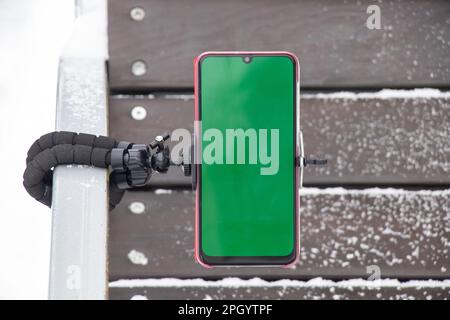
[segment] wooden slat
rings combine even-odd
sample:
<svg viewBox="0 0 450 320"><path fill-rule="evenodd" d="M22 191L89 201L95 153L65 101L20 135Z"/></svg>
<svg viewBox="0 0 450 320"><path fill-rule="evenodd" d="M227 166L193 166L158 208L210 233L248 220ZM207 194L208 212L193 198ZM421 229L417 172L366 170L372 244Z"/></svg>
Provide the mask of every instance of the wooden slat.
<svg viewBox="0 0 450 320"><path fill-rule="evenodd" d="M440 99L427 99L423 98L413 99L327 99L325 94L325 99L302 99L301 124L304 134L306 154L321 155L330 160L328 166L309 168L305 173L306 182L318 184L382 184L449 185L450 179L450 98Z"/></svg>
<svg viewBox="0 0 450 320"><path fill-rule="evenodd" d="M125 140L140 143L150 143L156 136L167 132L171 133L175 129L180 128L184 128L192 132L194 131L194 108L192 102L187 103L180 99L166 99L162 97L150 99L146 98L137 99L133 98L112 98L110 101L109 113L110 117L110 136L120 140ZM163 175L155 174L151 177L150 185L159 186L175 186L179 185L186 186L191 186L191 178L185 177L181 169L177 167L170 167L168 173ZM131 116L131 110L136 106L141 106L145 108L147 112L147 117L143 120L134 120ZM168 144L171 148L175 143L169 142Z"/></svg>
<svg viewBox="0 0 450 320"><path fill-rule="evenodd" d="M376 184L391 185L405 184L412 185L449 185L450 181L450 97L432 98L383 99L381 95L373 94L366 98L362 95L349 95L353 98L333 98L329 95L304 95L301 101L301 124L304 134L305 154L328 158L330 163L324 167L310 167L305 170L304 184L337 185L372 185ZM131 97L113 97L110 101L110 132L113 137L142 143L151 141L155 135L181 127L193 130L193 100L191 95L171 95L169 100L164 94L153 99L138 99ZM153 185L190 185L190 180L184 177L179 168L173 168L167 177L156 177L151 181ZM145 120L138 121L131 119L130 112L134 105L143 105L149 114Z"/></svg>
<svg viewBox="0 0 450 320"><path fill-rule="evenodd" d="M302 300L356 300L360 299L393 300L450 300L450 290L448 285L441 287L426 288L420 287L374 287L352 286L347 288L337 287L292 287L288 286L282 287L251 287L247 288L243 287L239 288L221 287L153 287L131 288L110 288L110 299L117 300L139 299L160 300L180 299L205 300L218 300L227 299L238 300L242 299L247 300L281 299Z"/></svg>
<svg viewBox="0 0 450 320"><path fill-rule="evenodd" d="M294 268L223 268L205 269L194 262L194 197L191 191L171 191L161 194L149 192L128 192L120 204L110 215L110 279L168 277L191 278L213 278L229 276L250 277L259 277L271 279L284 278L307 278L321 276L328 278L355 277L369 278L367 267L373 265L379 266L382 277L407 278L441 278L450 276L450 258L448 249L450 224L450 199L448 191L421 191L413 192L390 189L368 189L360 191L348 191L338 188L321 190L306 187L301 198L301 260ZM147 208L146 213L138 215L130 212L127 207L134 201L143 201ZM141 253L147 258L147 263L143 265L132 263L127 254L134 250Z"/></svg>
<svg viewBox="0 0 450 320"><path fill-rule="evenodd" d="M193 87L193 57L204 51L219 50L290 50L300 57L302 68L302 86L307 87L399 87L448 86L450 81L450 29L448 25L450 6L448 0L434 1L411 0L407 1L387 0L377 4L381 10L381 30L369 30L366 25L368 6L375 3L369 0L343 2L331 0L311 1L281 0L277 1L263 0L242 1L238 0L216 1L203 0L181 1L170 3L164 0L137 0L133 1L111 0L109 4L109 61L111 88L117 90L131 90L151 88ZM142 76L133 76L129 68L134 60L144 60L148 66L148 72ZM147 13L142 22L133 21L129 16L132 7L141 7Z"/></svg>

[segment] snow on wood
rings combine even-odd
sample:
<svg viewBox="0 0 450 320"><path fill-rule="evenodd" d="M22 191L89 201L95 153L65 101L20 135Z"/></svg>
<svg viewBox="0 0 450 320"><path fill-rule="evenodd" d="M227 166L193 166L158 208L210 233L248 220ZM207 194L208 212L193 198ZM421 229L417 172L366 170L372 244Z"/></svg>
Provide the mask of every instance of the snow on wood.
<svg viewBox="0 0 450 320"><path fill-rule="evenodd" d="M339 300L354 299L384 299L388 300L399 299L415 300L450 299L450 280L418 280L403 282L393 279L387 279L371 281L360 279L356 279L340 281L334 281L317 278L306 281L284 279L275 281L268 281L257 278L247 280L236 278L228 278L212 281L200 279L184 279L164 278L162 279L138 279L114 281L110 283L110 298L115 299L167 299L193 299L198 300L245 299L310 299L314 300L321 299Z"/></svg>
<svg viewBox="0 0 450 320"><path fill-rule="evenodd" d="M379 92L351 93L352 99L314 99L315 94L301 101L300 121L303 132L306 155L329 159L328 165L306 168L304 176L305 183L343 185L349 184L374 185L396 185L400 184L421 185L448 185L450 181L450 135L448 123L450 122L450 102L449 93L435 89L418 89L414 90L383 90ZM130 136L140 140L165 132L170 132L175 128L185 128L193 131L193 95L181 92L177 93L155 95L152 99L142 99L127 95L127 99L112 99L110 104L111 126L111 133L118 138ZM170 171L163 181L156 174L149 183L156 185L167 185L168 177L174 185L190 186L190 182L183 174L180 169ZM146 108L148 113L158 115L158 126L154 125L155 117L149 117L138 123L128 116L129 108L134 105L141 105ZM333 97L333 93L326 96ZM392 97L406 97L401 99Z"/></svg>
<svg viewBox="0 0 450 320"><path fill-rule="evenodd" d="M148 263L148 258L143 253L136 250L131 250L128 254L128 258L133 264L140 265L147 265Z"/></svg>
<svg viewBox="0 0 450 320"><path fill-rule="evenodd" d="M373 197L382 196L387 196L391 195L393 196L404 195L415 196L419 195L436 196L446 196L450 195L450 189L445 189L431 190L427 189L417 190L408 190L401 188L379 188L379 187L359 189L351 189L340 187L322 188L304 187L300 189L300 194L305 196L310 195L358 195L375 196Z"/></svg>
<svg viewBox="0 0 450 320"><path fill-rule="evenodd" d="M378 99L382 100L395 99L446 99L450 98L450 91L444 91L432 88L419 88L415 89L404 90L398 89L384 89L374 92L360 92L342 91L327 93L301 93L301 99L323 99L327 100L332 99L344 99L348 100L367 99ZM179 100L190 101L194 99L194 94L164 94L163 98L171 100ZM117 99L128 99L132 98L137 99L143 99L148 98L153 99L155 95L123 95L121 94L112 96Z"/></svg>
<svg viewBox="0 0 450 320"><path fill-rule="evenodd" d="M155 189L154 193L157 195L170 194L172 193L172 190L168 189Z"/></svg>
<svg viewBox="0 0 450 320"><path fill-rule="evenodd" d="M114 226L111 236L111 256L110 273L112 280L127 274L133 277L180 277L184 278L237 276L242 277L280 277L284 278L315 277L369 277L367 266L378 266L382 278L449 277L450 209L449 190L415 190L372 188L364 190L335 188L302 188L300 194L301 247L299 263L290 269L274 268L220 268L206 270L193 263L194 221L194 192L173 190L169 198L151 193L134 192L126 194L122 204L114 210L125 213L113 215ZM147 267L129 269L130 265L122 262L124 257L132 248L138 249L151 258ZM144 199L151 204L151 218L126 214L128 203ZM127 237L130 227L138 236L139 241Z"/></svg>
<svg viewBox="0 0 450 320"><path fill-rule="evenodd" d="M146 296L140 295L135 295L129 300L148 300Z"/></svg>
<svg viewBox="0 0 450 320"><path fill-rule="evenodd" d="M319 277L306 281L293 280L289 279L284 279L273 281L269 281L258 278L253 278L248 280L232 277L219 280L191 279L163 278L155 279L123 279L111 282L110 281L109 288L127 288L150 287L224 287L233 288L266 287L314 287L329 288L333 287L344 288L358 287L377 288L413 288L418 287L423 289L430 288L446 288L450 289L450 280L414 280L402 282L396 279L383 279L370 281L363 279L356 279L337 281L328 280Z"/></svg>
<svg viewBox="0 0 450 320"><path fill-rule="evenodd" d="M442 98L446 99L450 98L450 92L431 88L420 88L418 89L405 90L389 89L383 89L379 91L375 92L351 92L347 91L327 93L318 93L314 94L306 93L301 96L301 98L306 99L345 99L349 100L366 99L380 99L382 100L393 99L442 99Z"/></svg>
<svg viewBox="0 0 450 320"><path fill-rule="evenodd" d="M411 184L417 185L432 184L448 185L450 177L450 133L449 129L450 115L450 98L445 98L449 94L426 89L420 96L410 89L412 99L385 99L377 98L385 95L370 93L371 99L336 99L324 100L320 98L304 99L301 108L301 126L303 131L306 154L323 157L329 160L327 166L306 168L304 178L306 182L317 184ZM397 93L397 97L405 97L409 95ZM356 93L352 97L357 97L361 95ZM385 96L394 97L394 93ZM436 94L427 94L431 91Z"/></svg>
<svg viewBox="0 0 450 320"><path fill-rule="evenodd" d="M321 299L334 300L365 299L398 300L432 300L437 299L442 300L446 300L450 299L450 291L448 287L429 287L425 288L417 287L362 287L358 286L346 287L263 287L153 287L131 288L110 288L110 299L129 299L134 296L139 295L144 296L148 299L169 299L220 300L227 299L238 300L242 299L246 300L253 299L257 300L276 299L309 300L317 300Z"/></svg>

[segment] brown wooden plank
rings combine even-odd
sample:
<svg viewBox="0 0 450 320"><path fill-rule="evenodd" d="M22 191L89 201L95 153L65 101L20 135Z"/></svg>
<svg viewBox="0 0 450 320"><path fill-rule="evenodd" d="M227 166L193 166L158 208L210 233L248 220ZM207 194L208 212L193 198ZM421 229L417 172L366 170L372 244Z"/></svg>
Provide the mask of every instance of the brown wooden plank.
<svg viewBox="0 0 450 320"><path fill-rule="evenodd" d="M336 98L332 95L303 95L301 102L301 124L304 134L305 154L329 158L329 164L324 167L310 167L305 170L304 183L322 185L372 185L376 184L391 185L405 184L412 185L449 185L450 179L450 97L432 98L383 99L381 94L375 93L368 96L350 94L348 98ZM193 130L193 95L172 95L168 98L164 94L151 99L113 96L110 101L110 132L112 137L142 143L151 141L155 135L181 127ZM155 176L151 181L152 185L190 185L190 180L184 177L179 168L172 168L168 176ZM148 115L146 119L139 121L133 120L129 114L134 105L141 105L145 107Z"/></svg>
<svg viewBox="0 0 450 320"><path fill-rule="evenodd" d="M396 184L424 185L428 184L449 185L450 179L450 98L440 99L419 98L415 99L384 99L378 98L330 99L325 95L321 98L302 99L301 124L304 134L306 154L320 155L330 159L328 166L310 168L305 171L305 181L309 183L322 184Z"/></svg>
<svg viewBox="0 0 450 320"><path fill-rule="evenodd" d="M369 0L343 2L331 0L312 1L282 0L277 1L263 0L242 1L238 0L216 1L203 0L181 1L172 4L164 0L138 0L134 1L110 0L109 5L109 64L111 89L120 89L193 87L192 59L201 52L215 50L290 50L300 57L302 68L302 86L307 87L396 87L448 86L450 82L450 29L448 25L450 6L448 0L434 1L411 0L407 1L387 0L377 4L381 10L381 30L369 30L366 25L368 6L375 3ZM147 74L136 77L129 71L134 60L144 60L147 65ZM146 13L143 21L135 21L130 18L130 10L134 7L142 7Z"/></svg>
<svg viewBox="0 0 450 320"><path fill-rule="evenodd" d="M450 288L448 283L442 282L442 286L438 286L424 282L422 286L405 283L401 284L385 285L376 286L369 282L368 285L339 282L332 284L323 286L317 285L300 284L299 286L288 285L282 286L251 286L233 287L216 285L205 287L180 286L175 287L157 286L131 287L133 288L121 287L116 287L117 283L112 283L110 290L110 299L116 300L141 299L149 299L153 300L166 299L215 300L230 299L234 300L249 299L261 300L270 299L307 300L351 300L355 299L386 300L446 300L450 299Z"/></svg>
<svg viewBox="0 0 450 320"><path fill-rule="evenodd" d="M148 99L148 95L139 99L133 98L110 98L109 116L110 130L110 136L120 140L124 140L139 143L150 143L156 136L167 132L171 133L174 129L183 128L193 131L194 108L192 103L187 103L180 99L166 99L162 97L156 98ZM164 175L154 174L150 181L150 185L159 186L175 186L180 185L191 186L191 178L185 177L180 167L170 167L168 173ZM134 120L131 116L131 110L137 106L141 106L146 109L147 115L144 120ZM169 142L168 146L172 147L176 142Z"/></svg>
<svg viewBox="0 0 450 320"><path fill-rule="evenodd" d="M367 267L377 265L383 278L441 278L450 276L450 258L448 249L450 224L450 202L449 191L421 191L413 192L391 189L373 189L347 191L339 188L320 190L306 187L301 198L301 258L295 268L223 268L205 269L194 262L194 196L190 191L146 192L128 192L120 204L110 215L110 279L167 277L190 278L220 278L228 276L272 278L308 278L320 276L331 278L369 277ZM136 200L146 204L146 212L142 214L132 214L127 207ZM129 259L130 252L143 254L144 259Z"/></svg>

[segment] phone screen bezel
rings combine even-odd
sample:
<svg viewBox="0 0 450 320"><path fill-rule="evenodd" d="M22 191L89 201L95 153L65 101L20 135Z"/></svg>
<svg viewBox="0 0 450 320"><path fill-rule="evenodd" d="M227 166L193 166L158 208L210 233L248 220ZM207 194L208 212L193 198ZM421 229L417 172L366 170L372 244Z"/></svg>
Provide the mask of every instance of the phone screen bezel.
<svg viewBox="0 0 450 320"><path fill-rule="evenodd" d="M202 249L202 229L201 225L202 217L201 201L202 197L202 167L201 163L197 165L197 191L198 195L196 212L197 216L196 233L197 240L196 242L197 258L199 262L207 266L211 266L262 265L266 265L270 266L277 265L286 265L290 264L296 260L298 252L298 244L299 240L298 229L298 180L296 163L296 159L298 155L298 147L297 134L298 130L297 117L298 107L297 103L298 99L298 63L296 58L292 54L283 52L276 53L242 52L230 53L208 53L200 56L196 64L196 85L199 89L196 93L197 103L197 120L201 121L202 117L201 80L201 67L202 63L206 58L215 57L249 57L261 56L286 57L291 60L293 68L293 126L294 143L293 144L293 153L294 157L292 172L294 176L293 198L294 206L293 218L294 220L293 226L294 244L291 254L284 256L209 256L204 253Z"/></svg>

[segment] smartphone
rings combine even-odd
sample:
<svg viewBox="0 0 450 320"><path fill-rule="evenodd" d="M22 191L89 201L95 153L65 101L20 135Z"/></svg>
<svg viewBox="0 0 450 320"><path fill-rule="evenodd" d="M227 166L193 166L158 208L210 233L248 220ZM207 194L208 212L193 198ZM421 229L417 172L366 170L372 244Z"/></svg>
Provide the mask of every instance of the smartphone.
<svg viewBox="0 0 450 320"><path fill-rule="evenodd" d="M195 111L196 127L195 142L197 151L196 180L195 258L204 267L223 266L287 266L296 262L299 250L299 206L300 168L296 165L299 154L299 83L300 69L297 57L290 52L205 52L194 60L195 88Z"/></svg>

